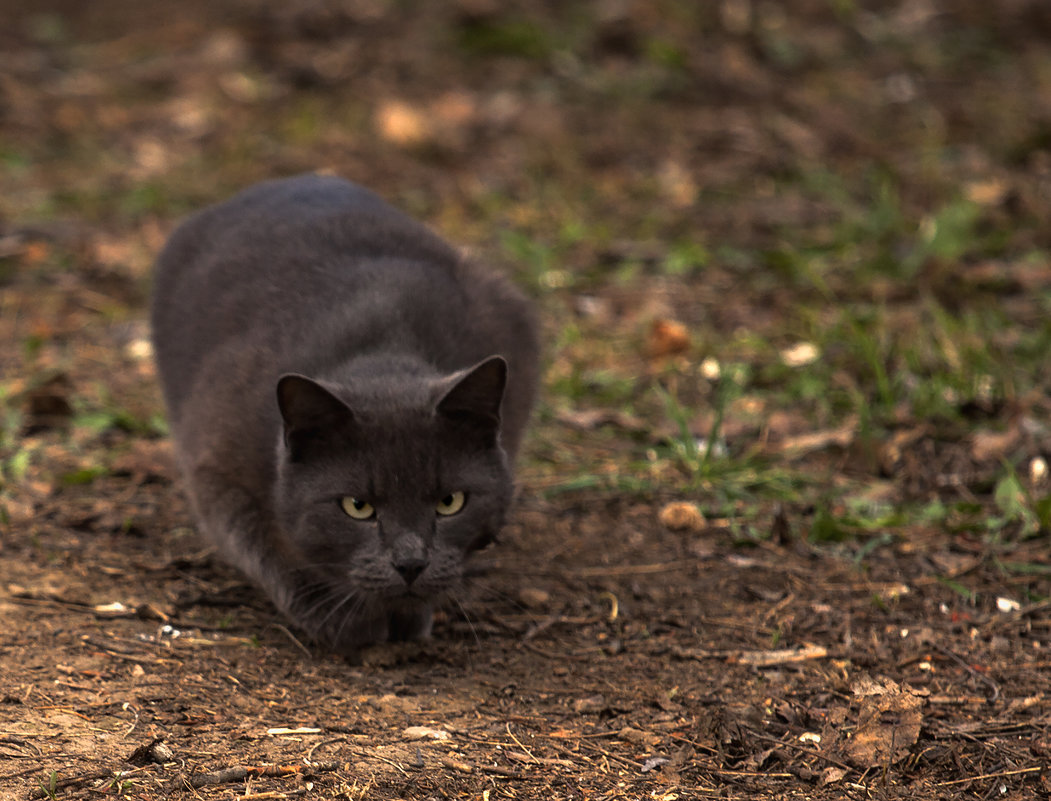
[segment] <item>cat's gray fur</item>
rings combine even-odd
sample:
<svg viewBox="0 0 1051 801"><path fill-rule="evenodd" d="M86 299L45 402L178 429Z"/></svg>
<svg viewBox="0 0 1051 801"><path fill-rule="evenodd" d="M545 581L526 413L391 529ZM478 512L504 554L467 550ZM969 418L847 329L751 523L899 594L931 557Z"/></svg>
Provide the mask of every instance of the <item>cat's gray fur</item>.
<svg viewBox="0 0 1051 801"><path fill-rule="evenodd" d="M437 236L365 189L337 178L308 175L262 183L189 218L174 233L158 259L152 313L154 346L177 455L200 528L222 555L263 588L282 612L323 646L349 652L372 641L420 637L429 633L434 605L458 589L466 556L495 538L512 495L511 467L533 404L538 375L538 336L530 305L507 281L464 260ZM353 520L340 506L347 496L375 506L372 520ZM462 490L467 499L460 513L438 516L435 504Z"/></svg>

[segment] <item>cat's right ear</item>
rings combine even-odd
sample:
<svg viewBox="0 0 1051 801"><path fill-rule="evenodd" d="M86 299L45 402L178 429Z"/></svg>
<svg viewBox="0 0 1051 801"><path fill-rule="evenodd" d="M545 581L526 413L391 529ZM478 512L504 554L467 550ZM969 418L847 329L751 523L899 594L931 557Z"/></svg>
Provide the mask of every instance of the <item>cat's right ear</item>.
<svg viewBox="0 0 1051 801"><path fill-rule="evenodd" d="M288 374L281 377L277 384L277 399L284 425L284 441L293 462L299 461L311 445L330 435L334 429L343 427L354 418L350 409L327 389L312 379L296 374Z"/></svg>

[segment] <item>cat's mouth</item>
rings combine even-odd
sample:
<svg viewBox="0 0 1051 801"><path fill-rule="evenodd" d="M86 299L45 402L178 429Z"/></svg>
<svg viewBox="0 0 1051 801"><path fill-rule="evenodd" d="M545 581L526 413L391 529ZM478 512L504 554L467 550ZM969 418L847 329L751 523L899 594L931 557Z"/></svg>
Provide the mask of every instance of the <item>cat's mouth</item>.
<svg viewBox="0 0 1051 801"><path fill-rule="evenodd" d="M413 602L423 602L427 600L432 596L412 587L405 587L400 593L395 596L394 600L401 600Z"/></svg>

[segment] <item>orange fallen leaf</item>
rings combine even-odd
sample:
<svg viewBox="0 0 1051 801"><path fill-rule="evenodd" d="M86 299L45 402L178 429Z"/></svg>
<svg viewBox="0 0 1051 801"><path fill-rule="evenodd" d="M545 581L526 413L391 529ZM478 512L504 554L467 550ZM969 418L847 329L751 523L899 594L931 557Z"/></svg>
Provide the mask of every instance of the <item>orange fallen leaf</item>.
<svg viewBox="0 0 1051 801"><path fill-rule="evenodd" d="M647 352L651 357L656 358L681 353L687 350L691 344L688 330L684 324L675 320L663 319L656 319L650 329L647 340Z"/></svg>
<svg viewBox="0 0 1051 801"><path fill-rule="evenodd" d="M46 260L50 251L48 244L44 242L37 241L26 244L23 251L23 259L26 264L31 266L39 264Z"/></svg>
<svg viewBox="0 0 1051 801"><path fill-rule="evenodd" d="M848 760L859 767L870 767L892 764L908 756L909 750L917 741L921 730L923 699L904 685L899 685L891 679L881 678L876 680L864 677L853 684L852 691L859 704L857 726L844 747Z"/></svg>
<svg viewBox="0 0 1051 801"><path fill-rule="evenodd" d="M697 532L704 529L706 522L702 513L695 503L684 502L673 502L665 505L659 512L659 521L667 528L674 531L686 531Z"/></svg>
<svg viewBox="0 0 1051 801"><path fill-rule="evenodd" d="M376 112L376 125L381 136L388 141L401 146L414 146L425 142L430 136L429 126L422 113L402 101L389 101L382 104Z"/></svg>

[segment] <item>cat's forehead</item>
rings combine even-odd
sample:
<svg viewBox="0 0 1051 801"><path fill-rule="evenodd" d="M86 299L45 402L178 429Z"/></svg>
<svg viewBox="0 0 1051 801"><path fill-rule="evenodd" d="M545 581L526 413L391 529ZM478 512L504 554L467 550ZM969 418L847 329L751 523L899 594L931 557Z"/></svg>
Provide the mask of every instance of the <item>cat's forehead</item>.
<svg viewBox="0 0 1051 801"><path fill-rule="evenodd" d="M433 421L426 421L415 415L401 419L391 416L376 415L370 422L363 421L352 438L336 457L337 473L340 478L367 489L380 497L414 496L438 491L451 481L455 483L467 472L472 456L465 447Z"/></svg>
<svg viewBox="0 0 1051 801"><path fill-rule="evenodd" d="M355 415L355 439L362 443L397 451L406 450L432 450L439 445L442 435L437 417L433 411L414 408L371 410Z"/></svg>
<svg viewBox="0 0 1051 801"><path fill-rule="evenodd" d="M380 426L392 421L410 422L417 417L422 423L433 416L436 399L435 383L429 380L403 380L384 376L365 380L356 380L337 389L336 393L357 419L364 423Z"/></svg>

